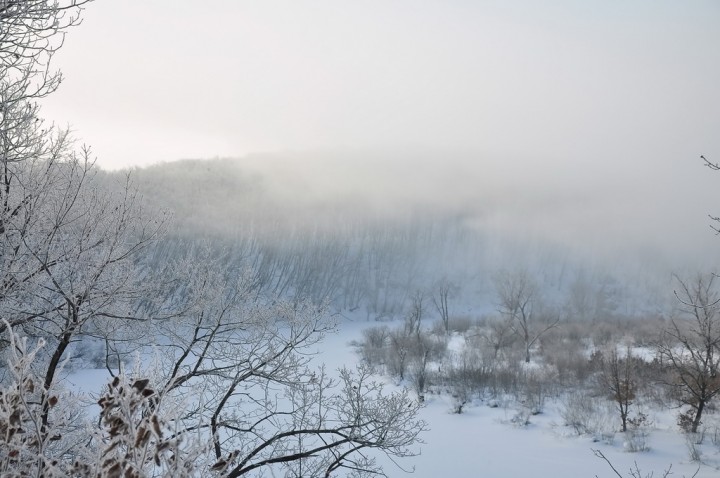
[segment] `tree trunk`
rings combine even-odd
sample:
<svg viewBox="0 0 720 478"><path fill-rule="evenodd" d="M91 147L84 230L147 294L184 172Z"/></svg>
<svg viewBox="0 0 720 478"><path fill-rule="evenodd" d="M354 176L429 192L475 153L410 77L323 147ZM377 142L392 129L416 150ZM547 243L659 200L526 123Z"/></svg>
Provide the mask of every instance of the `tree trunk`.
<svg viewBox="0 0 720 478"><path fill-rule="evenodd" d="M697 430L701 422L701 418L703 410L704 410L705 400L699 400L695 416L693 420L691 431L693 433L697 433Z"/></svg>

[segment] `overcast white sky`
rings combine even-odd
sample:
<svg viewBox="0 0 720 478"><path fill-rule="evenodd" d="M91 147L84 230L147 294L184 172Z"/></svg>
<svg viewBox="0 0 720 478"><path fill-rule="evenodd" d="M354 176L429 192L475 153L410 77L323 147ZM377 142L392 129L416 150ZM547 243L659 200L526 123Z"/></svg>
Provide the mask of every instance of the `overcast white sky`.
<svg viewBox="0 0 720 478"><path fill-rule="evenodd" d="M716 0L495 0L255 0L98 0L87 7L84 24L71 32L56 62L67 77L59 92L45 101L45 115L60 124L70 124L82 140L92 145L102 168L117 168L185 158L236 157L255 152L318 151L326 152L373 151L407 157L421 151L431 168L458 168L458 189L497 188L510 197L541 184L540 193L519 198L519 204L547 201L547 212L579 204L572 216L576 227L590 228L598 221L621 234L666 234L688 247L688 238L671 230L692 227L678 217L693 217L691 238L707 233L707 212L720 212L719 180L700 165L699 153L720 160L720 3ZM531 221L554 221L554 229L568 227L566 216L531 215ZM584 196L599 198L609 206L598 212L597 203L582 213Z"/></svg>
<svg viewBox="0 0 720 478"><path fill-rule="evenodd" d="M71 32L57 62L67 77L61 91L46 101L45 114L61 124L70 123L81 138L94 146L101 165L111 168L191 157L238 156L252 152L331 149L400 149L470 150L516 155L520 161L607 161L651 159L662 151L695 158L698 152L720 152L720 2L664 0L543 1L421 0L306 1L182 0L100 0L87 7L84 25Z"/></svg>

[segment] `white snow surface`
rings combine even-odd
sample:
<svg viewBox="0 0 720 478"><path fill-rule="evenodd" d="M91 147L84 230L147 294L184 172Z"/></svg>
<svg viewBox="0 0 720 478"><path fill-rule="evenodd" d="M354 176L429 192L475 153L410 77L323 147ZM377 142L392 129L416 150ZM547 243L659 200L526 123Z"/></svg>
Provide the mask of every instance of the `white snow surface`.
<svg viewBox="0 0 720 478"><path fill-rule="evenodd" d="M428 394L421 415L431 429L422 435L423 443L417 446L418 456L392 461L384 456L377 456L389 477L411 476L415 478L462 477L494 477L611 478L616 476L606 463L593 455L592 449L600 449L624 476L637 464L645 476L654 471L654 477L662 477L665 470L672 464L672 478L691 477L699 469L695 478L720 477L720 448L713 446L708 436L702 446L703 456L711 466L691 462L685 438L674 425L676 410L664 411L652 410L653 425L648 438L649 451L636 453L625 452L622 433L616 433L612 443L596 442L589 436L578 436L563 423L557 403L549 402L542 414L531 416L529 426L517 426L510 421L517 411L509 406L490 407L487 403L478 400L467 406L461 415L451 413L451 396ZM354 367L360 360L351 342L362 340L362 330L379 324L363 319L342 318L337 333L328 335L319 346L318 365L324 362L329 372L344 366ZM67 379L71 388L97 394L107 379L107 372L102 370L75 370ZM400 386L386 377L378 376L378 380L387 383L388 390Z"/></svg>
<svg viewBox="0 0 720 478"><path fill-rule="evenodd" d="M421 415L431 429L422 436L424 443L419 446L419 456L397 461L401 467L415 472L408 475L387 459L381 459L389 477L410 476L414 478L461 477L494 477L611 478L616 476L604 461L594 456L592 449L599 449L624 476L637 464L644 476L654 471L654 477L662 477L663 472L672 465L671 478L691 477L701 467L695 478L715 478L720 476L719 469L691 462L684 437L675 426L675 409L651 417L654 423L648 438L649 451L633 453L624 450L622 433L616 433L612 444L596 442L589 436L578 436L568 427L564 426L559 411L559 405L550 401L542 414L530 417L531 425L520 427L510 422L517 410L504 407L493 408L478 400L460 415L451 413L452 401L450 396L428 394ZM351 346L351 342L362 340L362 330L379 324L362 320L342 322L338 333L325 339L321 356L330 369L340 365L357 363L360 359ZM704 458L718 466L719 449L710 444L710 437L705 437ZM390 379L378 377L387 382L389 387L395 386Z"/></svg>

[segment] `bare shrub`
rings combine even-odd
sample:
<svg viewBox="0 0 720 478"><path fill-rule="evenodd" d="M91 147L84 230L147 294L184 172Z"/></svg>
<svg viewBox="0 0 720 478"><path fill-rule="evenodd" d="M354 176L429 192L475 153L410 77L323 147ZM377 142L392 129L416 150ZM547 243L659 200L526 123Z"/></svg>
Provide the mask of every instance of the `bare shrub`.
<svg viewBox="0 0 720 478"><path fill-rule="evenodd" d="M403 380L405 377L410 359L410 351L412 347L413 338L406 335L404 331L398 329L390 332L389 337L390 346L386 358L386 366L389 374Z"/></svg>
<svg viewBox="0 0 720 478"><path fill-rule="evenodd" d="M626 476L629 478L652 478L656 475L652 471L648 473L643 472L636 462L633 467L631 467ZM593 454L607 463L607 464L618 478L624 478L624 475L618 471L609 459L598 449L592 449ZM672 473L672 464L659 475L662 478L667 478L674 473ZM699 467L694 474L689 478L694 478L700 470Z"/></svg>
<svg viewBox="0 0 720 478"><path fill-rule="evenodd" d="M530 416L534 414L527 408L522 408L516 411L516 412L510 420L512 424L518 427L525 427L531 424Z"/></svg>
<svg viewBox="0 0 720 478"><path fill-rule="evenodd" d="M374 367L384 364L389 340L390 329L386 326L375 326L362 331L363 339L361 346L361 354L363 359L368 366Z"/></svg>
<svg viewBox="0 0 720 478"><path fill-rule="evenodd" d="M418 398L423 403L425 399L425 392L428 385L428 358L429 354L427 351L424 355L413 360L410 366L409 373L410 380L417 394Z"/></svg>
<svg viewBox="0 0 720 478"><path fill-rule="evenodd" d="M623 444L626 451L634 453L637 452L645 452L650 450L648 441L649 435L649 428L652 424L647 415L639 411L635 417L628 419L629 426L625 434L625 440Z"/></svg>
<svg viewBox="0 0 720 478"><path fill-rule="evenodd" d="M557 380L557 373L552 367L547 366L540 368L523 369L520 387L519 400L532 416L543 412L546 402L549 397L557 394L557 390L556 386Z"/></svg>
<svg viewBox="0 0 720 478"><path fill-rule="evenodd" d="M557 372L558 384L573 387L586 382L595 370L595 365L586 355L581 342L569 341L565 340L558 346L551 348L544 348L544 352L543 356L547 364L554 366Z"/></svg>
<svg viewBox="0 0 720 478"><path fill-rule="evenodd" d="M518 337L514 332L511 320L505 317L489 317L485 318L483 326L479 326L476 335L481 338L487 348L492 351L492 355L494 359L501 358L505 355L505 351L517 342Z"/></svg>
<svg viewBox="0 0 720 478"><path fill-rule="evenodd" d="M650 450L648 442L649 432L645 429L630 429L625 434L625 440L623 444L626 451L631 453L642 452L646 452Z"/></svg>
<svg viewBox="0 0 720 478"><path fill-rule="evenodd" d="M446 352L447 342L445 335L438 336L422 334L415 337L411 337L415 342L411 343L410 356L410 379L420 400L424 402L424 394L429 384L428 381L429 375L428 370L428 366L431 361L440 361Z"/></svg>
<svg viewBox="0 0 720 478"><path fill-rule="evenodd" d="M565 425L571 427L577 435L594 434L598 431L602 418L598 408L596 398L581 389L568 394L563 398L560 413Z"/></svg>
<svg viewBox="0 0 720 478"><path fill-rule="evenodd" d="M492 368L492 372L488 378L488 390L493 398L497 398L504 394L516 395L520 387L521 376L519 365L514 361L510 361L498 364L494 364Z"/></svg>
<svg viewBox="0 0 720 478"><path fill-rule="evenodd" d="M468 403L486 387L492 374L492 369L483 363L482 357L477 350L470 349L466 349L461 352L452 354L448 358L444 367L446 371L445 376L446 383L453 399L453 409L454 413L462 413L464 406Z"/></svg>

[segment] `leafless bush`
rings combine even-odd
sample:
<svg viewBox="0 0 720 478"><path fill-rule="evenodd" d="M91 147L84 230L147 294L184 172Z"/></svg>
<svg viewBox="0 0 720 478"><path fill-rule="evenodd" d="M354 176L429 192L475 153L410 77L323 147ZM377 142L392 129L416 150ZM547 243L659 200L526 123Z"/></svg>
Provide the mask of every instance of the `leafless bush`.
<svg viewBox="0 0 720 478"><path fill-rule="evenodd" d="M412 361L409 372L410 380L417 394L418 398L423 403L425 399L425 392L428 385L428 370L427 366L428 362L428 352Z"/></svg>
<svg viewBox="0 0 720 478"><path fill-rule="evenodd" d="M424 395L429 383L429 374L428 367L431 361L441 361L446 352L447 342L445 334L439 336L422 334L416 337L411 350L410 377L412 383L421 401L424 401Z"/></svg>
<svg viewBox="0 0 720 478"><path fill-rule="evenodd" d="M432 296L432 302L441 318L441 321L444 325L445 333L449 335L450 329L449 322L450 318L449 305L449 299L455 292L458 288L453 283L446 278L443 278L435 284Z"/></svg>
<svg viewBox="0 0 720 478"><path fill-rule="evenodd" d="M493 364L488 380L488 391L493 398L497 398L505 394L516 396L521 386L521 377L519 365L514 361L510 361L497 364Z"/></svg>
<svg viewBox="0 0 720 478"><path fill-rule="evenodd" d="M636 462L626 476L629 478L654 478L654 472L644 473ZM617 478L624 478L624 475L619 472L608 458L599 450L593 449L592 451L595 456L605 461ZM660 476L662 478L667 478L674 473L672 473L672 464L667 468L666 468ZM699 473L700 469L699 467L694 474L689 478L694 478Z"/></svg>
<svg viewBox="0 0 720 478"><path fill-rule="evenodd" d="M454 382L451 388L452 406L452 412L456 414L462 414L466 405L471 402L474 395L472 390L467 383L461 382Z"/></svg>
<svg viewBox="0 0 720 478"><path fill-rule="evenodd" d="M530 409L526 408L521 408L516 411L512 418L510 419L510 423L518 427L525 427L531 424L531 417L533 414Z"/></svg>
<svg viewBox="0 0 720 478"><path fill-rule="evenodd" d="M384 364L386 357L389 339L390 331L389 327L385 326L375 326L362 331L363 339L361 345L361 355L366 364L372 367L378 366Z"/></svg>
<svg viewBox="0 0 720 478"><path fill-rule="evenodd" d="M431 361L441 361L447 348L447 339L443 330L438 334L422 331L417 332L404 326L392 330L386 326L370 327L363 331L363 340L361 344L361 353L365 363L371 366L384 365L387 373L402 380L410 377L416 387L421 387L419 393L423 393L427 382L427 375L425 370Z"/></svg>
<svg viewBox="0 0 720 478"><path fill-rule="evenodd" d="M637 376L637 368L642 361L633 356L629 348L628 348L624 357L620 356L617 349L613 348L607 355L602 362L602 366L599 375L598 384L604 394L610 398L614 403L620 419L621 425L621 431L626 432L628 428L628 424L630 413L630 408L636 400L639 387Z"/></svg>
<svg viewBox="0 0 720 478"><path fill-rule="evenodd" d="M587 381L595 370L595 365L586 355L582 342L572 342L564 341L555 347L543 349L543 357L547 364L554 366L557 372L558 383L564 386L571 387L575 387L581 385Z"/></svg>
<svg viewBox="0 0 720 478"><path fill-rule="evenodd" d="M650 450L648 442L649 432L645 429L629 429L624 436L625 440L623 444L625 450L631 453L645 452Z"/></svg>
<svg viewBox="0 0 720 478"><path fill-rule="evenodd" d="M549 397L557 395L557 375L555 371L552 367L547 366L542 368L532 369L526 369L521 372L519 400L532 416L543 412L546 402Z"/></svg>
<svg viewBox="0 0 720 478"><path fill-rule="evenodd" d="M464 406L471 401L473 397L478 395L487 385L492 373L492 369L484 364L478 351L466 349L459 353L450 354L443 368L445 370L444 379L453 399L453 409L454 413L462 413Z"/></svg>
<svg viewBox="0 0 720 478"><path fill-rule="evenodd" d="M493 359L504 358L506 357L508 349L518 342L518 336L514 333L511 321L505 317L488 317L483 320L484 324L478 324L477 328L473 331L475 337L479 337L483 343L476 346L481 346L488 349L492 352Z"/></svg>
<svg viewBox="0 0 720 478"><path fill-rule="evenodd" d="M583 390L579 390L566 394L562 400L562 406L560 413L565 425L571 427L577 435L592 434L596 434L600 429L603 421L603 417L597 403L597 398Z"/></svg>
<svg viewBox="0 0 720 478"><path fill-rule="evenodd" d="M649 435L649 427L651 426L651 422L646 414L638 411L637 415L627 420L629 425L624 435L625 440L623 444L626 451L634 453L637 452L645 452L650 450L648 441Z"/></svg>

